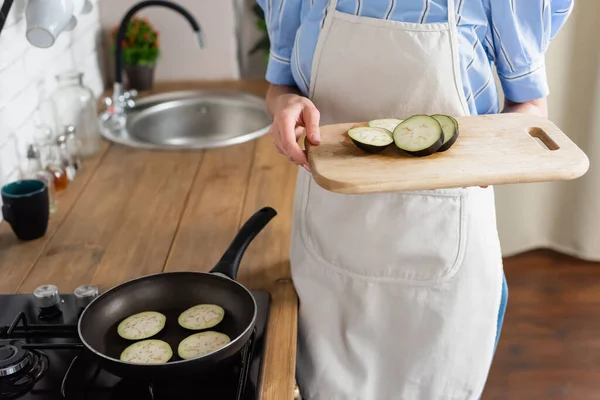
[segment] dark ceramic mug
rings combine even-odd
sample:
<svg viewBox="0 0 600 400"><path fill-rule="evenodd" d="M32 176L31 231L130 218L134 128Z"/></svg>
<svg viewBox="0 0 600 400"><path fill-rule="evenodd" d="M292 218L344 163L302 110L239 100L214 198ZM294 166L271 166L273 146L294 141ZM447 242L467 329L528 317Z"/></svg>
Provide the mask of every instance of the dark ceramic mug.
<svg viewBox="0 0 600 400"><path fill-rule="evenodd" d="M15 235L21 240L33 240L41 237L45 235L48 226L49 216L49 200L48 189L46 183L40 180L19 180L6 185L1 189L2 205L2 213L5 220L10 224Z"/></svg>

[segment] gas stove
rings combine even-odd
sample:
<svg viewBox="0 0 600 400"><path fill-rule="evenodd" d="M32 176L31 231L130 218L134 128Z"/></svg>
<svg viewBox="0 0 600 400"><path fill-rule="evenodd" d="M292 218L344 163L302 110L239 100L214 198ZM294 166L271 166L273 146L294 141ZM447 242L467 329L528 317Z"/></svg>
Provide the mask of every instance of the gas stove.
<svg viewBox="0 0 600 400"><path fill-rule="evenodd" d="M243 349L228 365L197 377L148 384L122 379L102 369L90 355L79 339L77 325L80 314L90 301L98 295L97 287L88 285L77 288L73 294L60 295L56 286L46 285L36 289L32 295L0 295L0 399L45 400L116 400L123 399L150 400L174 400L199 398L213 400L260 400L262 365L270 301L269 292L251 291L257 302L257 317L254 333Z"/></svg>

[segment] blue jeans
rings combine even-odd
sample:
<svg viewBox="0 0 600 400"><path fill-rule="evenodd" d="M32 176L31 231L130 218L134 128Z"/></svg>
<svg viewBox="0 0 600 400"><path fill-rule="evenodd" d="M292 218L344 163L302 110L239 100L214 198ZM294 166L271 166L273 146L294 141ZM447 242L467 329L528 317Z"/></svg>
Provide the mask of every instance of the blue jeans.
<svg viewBox="0 0 600 400"><path fill-rule="evenodd" d="M497 331L495 343L495 350L497 347L502 327L507 305L508 295L508 290L506 278L504 274L503 275L501 301L498 314L497 327Z"/></svg>
<svg viewBox="0 0 600 400"><path fill-rule="evenodd" d="M494 354L497 347L499 340L500 334L503 324L505 314L507 305L508 295L508 290L506 278L504 272L503 274L502 289L500 307L499 307L497 323L497 330L494 349Z"/></svg>

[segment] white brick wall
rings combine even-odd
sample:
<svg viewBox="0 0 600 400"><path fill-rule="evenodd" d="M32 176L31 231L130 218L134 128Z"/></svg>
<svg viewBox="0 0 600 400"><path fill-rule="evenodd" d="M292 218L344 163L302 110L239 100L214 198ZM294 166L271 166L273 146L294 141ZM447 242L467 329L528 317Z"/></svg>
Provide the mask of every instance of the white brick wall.
<svg viewBox="0 0 600 400"><path fill-rule="evenodd" d="M52 92L56 88L55 75L60 72L73 69L83 72L85 84L93 90L96 96L100 96L104 87L99 59L101 50L98 0L91 0L94 7L90 14L79 16L77 26L72 32L62 32L56 43L49 49L35 48L27 42L25 35L26 26L25 11L27 0L15 0L4 28L0 34L0 186L18 177L20 166L24 159L27 144L31 142L34 131L34 116L37 108Z"/></svg>

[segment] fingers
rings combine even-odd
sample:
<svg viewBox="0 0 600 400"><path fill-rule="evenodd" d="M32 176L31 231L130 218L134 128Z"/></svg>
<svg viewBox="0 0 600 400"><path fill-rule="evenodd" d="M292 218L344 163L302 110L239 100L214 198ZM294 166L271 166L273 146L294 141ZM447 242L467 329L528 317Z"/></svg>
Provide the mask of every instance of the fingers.
<svg viewBox="0 0 600 400"><path fill-rule="evenodd" d="M278 144L283 152L290 160L296 164L307 168L308 166L306 157L304 153L297 142L297 138L295 130L296 126L296 122L298 119L299 115L292 112L285 112L282 116L279 126L279 137L280 139Z"/></svg>
<svg viewBox="0 0 600 400"><path fill-rule="evenodd" d="M312 144L317 145L320 143L320 134L319 129L320 113L311 101L309 104L306 104L303 110L302 118L305 124L306 131L306 135L308 139Z"/></svg>
<svg viewBox="0 0 600 400"><path fill-rule="evenodd" d="M319 128L319 124L320 114L312 102L304 97L296 96L298 97L289 99L285 106L275 116L270 132L276 148L278 152L286 157L292 162L310 171L307 160L307 156L298 143L298 139L305 130L307 139L314 145L318 145L320 141Z"/></svg>

